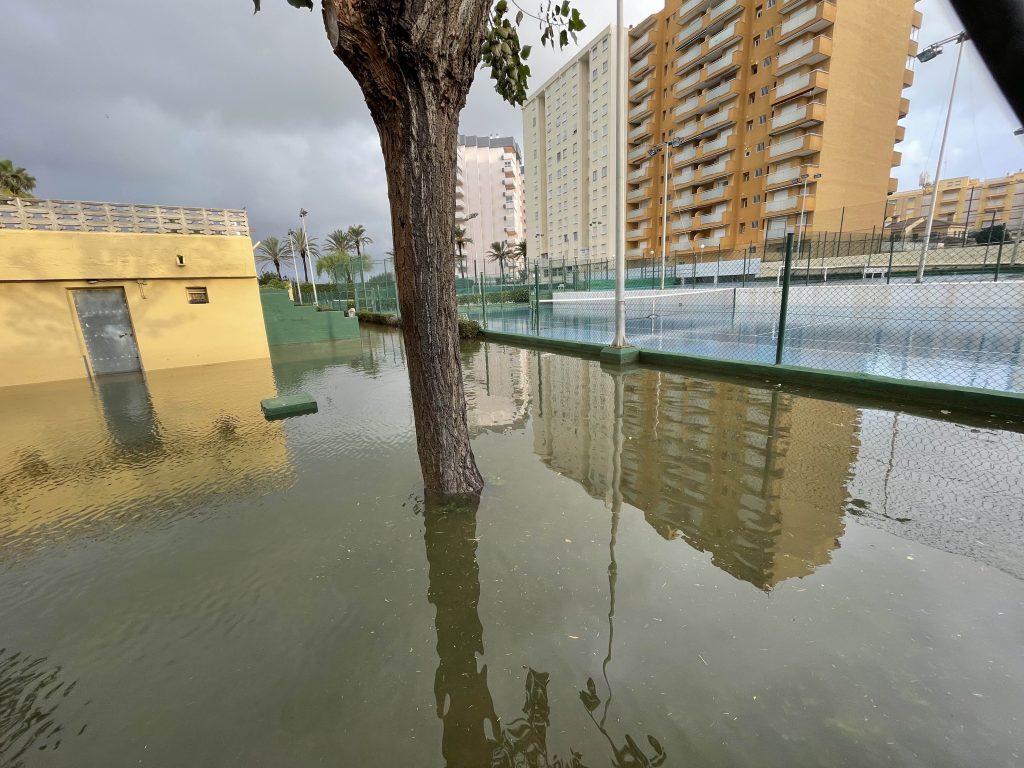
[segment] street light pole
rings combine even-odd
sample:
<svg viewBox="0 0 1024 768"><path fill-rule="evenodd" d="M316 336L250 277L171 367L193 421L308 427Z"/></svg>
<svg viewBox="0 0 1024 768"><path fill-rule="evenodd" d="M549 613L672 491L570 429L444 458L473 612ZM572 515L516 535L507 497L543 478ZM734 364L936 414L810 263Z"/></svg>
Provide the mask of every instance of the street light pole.
<svg viewBox="0 0 1024 768"><path fill-rule="evenodd" d="M309 266L309 270L312 275L312 285L314 300L314 304L319 308L316 284L316 273L310 258L309 249L309 242L306 229L305 218L309 213L304 209L300 209L299 215L303 236L303 254Z"/></svg>
<svg viewBox="0 0 1024 768"><path fill-rule="evenodd" d="M680 147L683 142L679 139L672 139L661 143L650 149L648 154L652 157L660 151L663 153L664 171L664 181L662 205L663 210L662 223L661 268L660 289L665 290L666 255L668 234L667 223L669 200L669 189L671 149Z"/></svg>
<svg viewBox="0 0 1024 768"><path fill-rule="evenodd" d="M809 174L802 174L800 178L803 182L801 198L801 210L797 230L797 240L795 252L799 258L802 237L805 227L805 212L807 192L807 187L811 179L816 180L821 178L822 174L817 173L812 176Z"/></svg>
<svg viewBox="0 0 1024 768"><path fill-rule="evenodd" d="M939 151L935 176L933 184L932 202L928 214L922 251L919 260L915 283L922 283L933 225L935 211L938 201L938 194L941 177L943 159L953 108L957 80L964 47L963 43L967 40L966 32L962 32L957 35L931 45L916 56L922 63L932 60L942 52L942 46L948 43L955 42L958 46L958 52L950 92L949 102L942 136Z"/></svg>
<svg viewBox="0 0 1024 768"><path fill-rule="evenodd" d="M617 0L616 55L615 77L616 76L614 149L615 173L615 241L616 263L615 302L616 308L614 346L620 348L629 346L625 329L625 202L624 198L625 140L625 113L626 61L628 38L624 24L623 0Z"/></svg>
<svg viewBox="0 0 1024 768"><path fill-rule="evenodd" d="M298 302L301 306L303 303L301 288L301 284L299 280L297 269L297 263L295 257L295 252L296 248L294 236L294 230L289 230L288 234L289 238L290 248L293 265L293 273L296 285L298 296Z"/></svg>

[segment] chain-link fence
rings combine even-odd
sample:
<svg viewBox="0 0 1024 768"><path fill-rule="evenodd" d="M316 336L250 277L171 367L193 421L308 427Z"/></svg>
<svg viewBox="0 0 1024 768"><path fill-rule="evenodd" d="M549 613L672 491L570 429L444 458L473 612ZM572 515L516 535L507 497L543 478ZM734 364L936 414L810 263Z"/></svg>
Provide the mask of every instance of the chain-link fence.
<svg viewBox="0 0 1024 768"><path fill-rule="evenodd" d="M791 235L780 245L771 241L757 253L747 249L679 259L632 264L628 271L625 305L627 338L636 347L722 359L787 365L1003 391L1024 392L1024 277L1019 244L1003 231L998 242L947 243L934 238L926 252L922 243L895 235L819 233L800 238ZM463 309L493 330L607 344L614 337L615 293L603 285L608 266L541 262L531 264L526 280L515 284L520 293L503 290Z"/></svg>

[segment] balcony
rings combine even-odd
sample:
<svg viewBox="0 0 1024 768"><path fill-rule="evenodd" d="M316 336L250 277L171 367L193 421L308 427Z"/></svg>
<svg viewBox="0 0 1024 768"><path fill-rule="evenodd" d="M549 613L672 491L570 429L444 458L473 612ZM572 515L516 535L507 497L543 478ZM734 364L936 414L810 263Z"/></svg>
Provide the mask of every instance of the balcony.
<svg viewBox="0 0 1024 768"><path fill-rule="evenodd" d="M644 223L627 228L626 234L627 239L635 240L643 236L648 227L646 223ZM640 209L638 210L629 212L626 219L641 219L645 217L647 213L647 209Z"/></svg>
<svg viewBox="0 0 1024 768"><path fill-rule="evenodd" d="M704 142L700 150L700 156L705 159L709 158L715 154L728 150L730 146L730 141L733 135L731 130L720 134L713 140Z"/></svg>
<svg viewBox="0 0 1024 768"><path fill-rule="evenodd" d="M675 196L672 202L672 206L673 210L682 209L696 205L696 199L692 191Z"/></svg>
<svg viewBox="0 0 1024 768"><path fill-rule="evenodd" d="M630 142L640 141L651 136L652 124L653 121L648 120L639 126L629 131L628 136Z"/></svg>
<svg viewBox="0 0 1024 768"><path fill-rule="evenodd" d="M670 251L673 253L679 253L692 252L692 247L688 237L682 237L678 238L670 244Z"/></svg>
<svg viewBox="0 0 1024 768"><path fill-rule="evenodd" d="M810 155L821 151L822 136L815 134L807 134L773 144L769 148L769 156L773 161L793 157Z"/></svg>
<svg viewBox="0 0 1024 768"><path fill-rule="evenodd" d="M772 100L773 105L800 95L812 95L827 90L829 81L829 74L822 70L816 70L791 76L777 85Z"/></svg>
<svg viewBox="0 0 1024 768"><path fill-rule="evenodd" d="M909 99L904 97L900 99L899 106L899 119L904 119L909 113L910 104Z"/></svg>
<svg viewBox="0 0 1024 768"><path fill-rule="evenodd" d="M698 37L704 27L704 21L703 17L697 17L692 21L684 26L684 27L675 37L676 50L679 51L688 43Z"/></svg>
<svg viewBox="0 0 1024 768"><path fill-rule="evenodd" d="M730 186L723 184L702 191L696 196L696 200L702 205L723 200L729 195Z"/></svg>
<svg viewBox="0 0 1024 768"><path fill-rule="evenodd" d="M629 51L630 57L633 58L647 52L654 47L655 43L651 35L650 30L631 43Z"/></svg>
<svg viewBox="0 0 1024 768"><path fill-rule="evenodd" d="M711 0L688 0L681 5L677 14L678 21L682 24L686 24L690 19L694 15L705 10L710 4Z"/></svg>
<svg viewBox="0 0 1024 768"><path fill-rule="evenodd" d="M702 50L700 47L694 46L675 59L673 66L676 72L681 73L691 66L700 57Z"/></svg>
<svg viewBox="0 0 1024 768"><path fill-rule="evenodd" d="M691 162L696 155L697 151L695 146L691 145L683 149L677 151L672 154L672 166L675 167Z"/></svg>
<svg viewBox="0 0 1024 768"><path fill-rule="evenodd" d="M714 179L727 175L731 175L735 170L733 161L726 156L709 165L701 166L697 169L696 177L697 183L706 183Z"/></svg>
<svg viewBox="0 0 1024 768"><path fill-rule="evenodd" d="M701 132L705 132L713 130L735 122L738 115L738 111L735 107L731 109L721 110L717 112L706 115L701 122Z"/></svg>
<svg viewBox="0 0 1024 768"><path fill-rule="evenodd" d="M711 228L721 225L724 221L726 216L728 206L724 205L711 211L695 216L692 224L691 229L696 230Z"/></svg>
<svg viewBox="0 0 1024 768"><path fill-rule="evenodd" d="M787 130L804 127L823 122L825 117L825 105L819 102L811 102L802 105L794 106L789 106L777 113L771 120L769 133L776 133Z"/></svg>
<svg viewBox="0 0 1024 768"><path fill-rule="evenodd" d="M653 92L653 77L649 77L630 88L629 93L630 100L634 101L641 98L649 93Z"/></svg>
<svg viewBox="0 0 1024 768"><path fill-rule="evenodd" d="M784 14L787 14L793 11L800 6L806 0L782 0L779 4L779 11Z"/></svg>
<svg viewBox="0 0 1024 768"><path fill-rule="evenodd" d="M815 197L812 195L794 195L782 197L777 197L767 202L764 209L766 214L780 214L785 213L798 212L802 209L806 212L815 210Z"/></svg>
<svg viewBox="0 0 1024 768"><path fill-rule="evenodd" d="M695 70L684 78L678 81L672 88L676 93L677 98L684 98L687 94L698 86L701 80L701 71Z"/></svg>
<svg viewBox="0 0 1024 768"><path fill-rule="evenodd" d="M727 52L721 57L705 64L702 73L702 79L707 80L739 68L744 61L742 53L738 48Z"/></svg>
<svg viewBox="0 0 1024 768"><path fill-rule="evenodd" d="M626 200L632 202L644 199L647 197L651 190L651 185L648 184L627 193Z"/></svg>
<svg viewBox="0 0 1024 768"><path fill-rule="evenodd" d="M710 36L706 39L702 47L703 55L709 55L726 45L743 37L746 31L746 24L740 20L728 25L721 30Z"/></svg>
<svg viewBox="0 0 1024 768"><path fill-rule="evenodd" d="M627 160L630 162L638 162L647 157L647 148L642 146L632 149L627 155Z"/></svg>
<svg viewBox="0 0 1024 768"><path fill-rule="evenodd" d="M677 130L676 133L677 137L692 138L696 138L696 137L700 130L700 125L701 121L698 119L693 119L688 121Z"/></svg>
<svg viewBox="0 0 1024 768"><path fill-rule="evenodd" d="M814 38L793 43L780 53L776 61L775 76L781 76L803 66L819 64L832 56L833 44L831 38L824 35L820 35Z"/></svg>
<svg viewBox="0 0 1024 768"><path fill-rule="evenodd" d="M648 243L644 242L638 247L630 248L626 250L626 254L627 258L639 258L643 256Z"/></svg>
<svg viewBox="0 0 1024 768"><path fill-rule="evenodd" d="M893 151L892 158L892 167L900 167L902 160L902 153L898 151Z"/></svg>
<svg viewBox="0 0 1024 768"><path fill-rule="evenodd" d="M909 69L905 69L903 79L903 88L907 88L913 85L914 81L915 74L913 70Z"/></svg>
<svg viewBox="0 0 1024 768"><path fill-rule="evenodd" d="M710 8L706 20L708 25L710 25L727 18L731 15L742 11L742 7L737 0L723 0Z"/></svg>
<svg viewBox="0 0 1024 768"><path fill-rule="evenodd" d="M650 207L646 204L635 209L629 210L626 217L628 221L635 221L644 219L648 217L650 212ZM640 229L644 228L642 225Z"/></svg>
<svg viewBox="0 0 1024 768"><path fill-rule="evenodd" d="M641 103L630 110L628 114L629 120L633 121L638 120L650 114L653 110L653 98L648 98Z"/></svg>
<svg viewBox="0 0 1024 768"><path fill-rule="evenodd" d="M671 230L673 234L679 234L689 232L693 224L693 215L685 215L674 218L671 222Z"/></svg>
<svg viewBox="0 0 1024 768"><path fill-rule="evenodd" d="M705 91L702 95L701 104L704 108L709 108L738 96L739 94L739 79L733 78Z"/></svg>
<svg viewBox="0 0 1024 768"><path fill-rule="evenodd" d="M891 195L896 193L898 189L898 179L894 178L890 178L888 185L888 194Z"/></svg>
<svg viewBox="0 0 1024 768"><path fill-rule="evenodd" d="M673 111L674 120L677 122L684 120L694 115L700 108L700 98L695 94L684 102L676 107Z"/></svg>
<svg viewBox="0 0 1024 768"><path fill-rule="evenodd" d="M645 75L650 72L654 65L654 56L649 54L630 67L629 74L630 80L635 82Z"/></svg>
<svg viewBox="0 0 1024 768"><path fill-rule="evenodd" d="M794 185L800 181L800 177L804 174L812 175L817 170L816 167L804 165L797 165L787 168L779 169L769 174L766 178L766 187L770 189L774 187L779 187L789 185Z"/></svg>
<svg viewBox="0 0 1024 768"><path fill-rule="evenodd" d="M674 175L671 180L673 186L675 187L694 184L695 174L692 169L688 169L687 171Z"/></svg>
<svg viewBox="0 0 1024 768"><path fill-rule="evenodd" d="M901 125L897 125L896 130L895 143L899 143L903 142L905 138L906 130L905 126Z"/></svg>
<svg viewBox="0 0 1024 768"><path fill-rule="evenodd" d="M635 183L645 179L651 174L651 164L648 163L638 169L630 172L627 176L628 181Z"/></svg>
<svg viewBox="0 0 1024 768"><path fill-rule="evenodd" d="M781 25L778 40L779 45L807 32L819 32L833 25L836 18L836 7L834 3L823 0L794 14Z"/></svg>

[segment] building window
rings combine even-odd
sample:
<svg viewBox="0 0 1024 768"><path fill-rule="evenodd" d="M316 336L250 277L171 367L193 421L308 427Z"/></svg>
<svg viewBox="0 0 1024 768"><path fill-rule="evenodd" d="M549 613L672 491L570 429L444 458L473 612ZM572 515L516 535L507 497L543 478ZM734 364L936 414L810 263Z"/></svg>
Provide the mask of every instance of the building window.
<svg viewBox="0 0 1024 768"><path fill-rule="evenodd" d="M763 14L763 6L758 5L755 9L755 18L761 18Z"/></svg>
<svg viewBox="0 0 1024 768"><path fill-rule="evenodd" d="M753 46L757 48L760 44L761 39L759 35L755 35L753 38Z"/></svg>
<svg viewBox="0 0 1024 768"><path fill-rule="evenodd" d="M756 193L753 197L753 201L755 204L760 203L761 199L761 195Z"/></svg>
<svg viewBox="0 0 1024 768"><path fill-rule="evenodd" d="M750 92L748 95L748 101L749 105L754 103L756 98L756 94L754 92Z"/></svg>
<svg viewBox="0 0 1024 768"><path fill-rule="evenodd" d="M759 64L755 63L751 65L751 74L755 76L758 72L758 65Z"/></svg>
<svg viewBox="0 0 1024 768"><path fill-rule="evenodd" d="M742 181L745 182L749 182L750 178L750 176L749 172L743 172L742 177Z"/></svg>
<svg viewBox="0 0 1024 768"><path fill-rule="evenodd" d="M774 7L776 4L776 0L767 0L767 7L770 8Z"/></svg>
<svg viewBox="0 0 1024 768"><path fill-rule="evenodd" d="M746 228L746 224L741 222L739 226L739 233L742 234L745 232Z"/></svg>
<svg viewBox="0 0 1024 768"><path fill-rule="evenodd" d="M758 229L758 222L759 221L755 220L751 222L751 229Z"/></svg>
<svg viewBox="0 0 1024 768"><path fill-rule="evenodd" d="M769 39L773 38L774 34L774 29L775 28L771 27L765 31L765 36L764 34L765 39Z"/></svg>
<svg viewBox="0 0 1024 768"><path fill-rule="evenodd" d="M764 151L764 144L763 142L759 142L756 147L756 151L760 151L758 152Z"/></svg>
<svg viewBox="0 0 1024 768"><path fill-rule="evenodd" d="M753 130L753 122L752 120L748 120L746 124L746 129L748 132Z"/></svg>
<svg viewBox="0 0 1024 768"><path fill-rule="evenodd" d="M768 95L770 91L770 87L768 86L763 86L760 91L761 96L766 96Z"/></svg>
<svg viewBox="0 0 1024 768"><path fill-rule="evenodd" d="M189 304L209 304L208 292L206 287L186 287L187 300Z"/></svg>
<svg viewBox="0 0 1024 768"><path fill-rule="evenodd" d="M769 56L764 59L762 63L765 68L766 68L770 67L771 63L771 56Z"/></svg>
<svg viewBox="0 0 1024 768"><path fill-rule="evenodd" d="M766 124L767 120L767 116L763 114L759 116L759 124L763 125Z"/></svg>
<svg viewBox="0 0 1024 768"><path fill-rule="evenodd" d="M756 170L755 168L755 177L760 177L764 174L761 168L757 168Z"/></svg>
<svg viewBox="0 0 1024 768"><path fill-rule="evenodd" d="M748 206L748 199L746 198L742 198L741 201L741 208L747 208Z"/></svg>

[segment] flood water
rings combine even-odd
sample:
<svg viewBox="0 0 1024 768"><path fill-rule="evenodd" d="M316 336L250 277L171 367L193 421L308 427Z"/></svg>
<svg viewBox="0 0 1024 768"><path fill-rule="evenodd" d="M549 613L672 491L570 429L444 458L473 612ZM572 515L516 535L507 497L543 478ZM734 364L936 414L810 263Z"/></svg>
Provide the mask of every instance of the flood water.
<svg viewBox="0 0 1024 768"><path fill-rule="evenodd" d="M423 505L402 347L395 333L366 331L359 341L277 348L273 360L159 372L148 377L0 389L0 766L885 766L1017 766L1024 763L1024 433L1003 420L971 424L817 399L777 389L642 370L616 376L590 361L477 342L463 350L474 447L488 485L478 508L436 508ZM297 390L316 396L320 413L271 423L261 419L259 398Z"/></svg>

